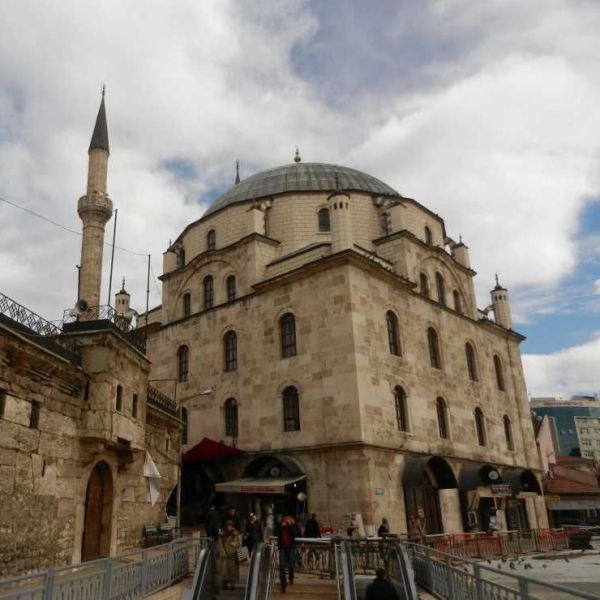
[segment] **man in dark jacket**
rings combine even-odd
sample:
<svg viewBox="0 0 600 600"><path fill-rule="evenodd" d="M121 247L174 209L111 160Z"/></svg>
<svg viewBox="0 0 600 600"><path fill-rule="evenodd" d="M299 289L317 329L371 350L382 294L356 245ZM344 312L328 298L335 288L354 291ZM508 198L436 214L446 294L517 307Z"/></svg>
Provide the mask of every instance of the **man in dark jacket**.
<svg viewBox="0 0 600 600"><path fill-rule="evenodd" d="M365 600L400 600L397 591L391 583L385 579L385 570L380 568L376 570L376 577L372 583L367 587Z"/></svg>
<svg viewBox="0 0 600 600"><path fill-rule="evenodd" d="M312 513L311 518L305 523L304 537L309 538L321 538L320 528L315 513Z"/></svg>
<svg viewBox="0 0 600 600"><path fill-rule="evenodd" d="M254 513L251 513L247 523L244 538L244 542L248 548L249 555L251 555L254 547L259 543L263 541L263 529L260 521Z"/></svg>
<svg viewBox="0 0 600 600"><path fill-rule="evenodd" d="M293 583L294 577L295 547L295 542L296 534L291 517L284 516L278 525L275 530L279 552L279 569L281 589L285 594L286 586L286 574L285 570L287 565L288 571L289 583Z"/></svg>
<svg viewBox="0 0 600 600"><path fill-rule="evenodd" d="M211 506L205 518L205 528L207 536L211 538L216 540L219 536L219 532L221 525L221 516L214 506Z"/></svg>

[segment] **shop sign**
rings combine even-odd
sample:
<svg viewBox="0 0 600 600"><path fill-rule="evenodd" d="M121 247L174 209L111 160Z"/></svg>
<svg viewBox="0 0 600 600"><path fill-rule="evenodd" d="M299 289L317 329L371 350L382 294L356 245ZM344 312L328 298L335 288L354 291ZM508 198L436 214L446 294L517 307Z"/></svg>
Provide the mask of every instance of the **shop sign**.
<svg viewBox="0 0 600 600"><path fill-rule="evenodd" d="M545 500L546 504L554 504L559 503L561 499L559 495L545 495Z"/></svg>
<svg viewBox="0 0 600 600"><path fill-rule="evenodd" d="M383 488L375 488L375 495L384 495L385 493L385 489Z"/></svg>
<svg viewBox="0 0 600 600"><path fill-rule="evenodd" d="M509 484L490 484L490 491L493 497L509 497L513 495L512 486Z"/></svg>

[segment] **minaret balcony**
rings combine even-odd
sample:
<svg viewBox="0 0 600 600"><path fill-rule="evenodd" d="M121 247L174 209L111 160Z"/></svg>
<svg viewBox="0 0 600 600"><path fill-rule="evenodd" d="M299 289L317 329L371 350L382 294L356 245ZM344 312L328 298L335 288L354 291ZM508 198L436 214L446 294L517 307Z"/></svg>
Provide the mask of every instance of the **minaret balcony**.
<svg viewBox="0 0 600 600"><path fill-rule="evenodd" d="M113 209L113 205L112 201L108 195L102 192L95 191L87 195L80 197L78 203L78 215L82 218L92 215L96 215L105 222L109 220L112 215Z"/></svg>

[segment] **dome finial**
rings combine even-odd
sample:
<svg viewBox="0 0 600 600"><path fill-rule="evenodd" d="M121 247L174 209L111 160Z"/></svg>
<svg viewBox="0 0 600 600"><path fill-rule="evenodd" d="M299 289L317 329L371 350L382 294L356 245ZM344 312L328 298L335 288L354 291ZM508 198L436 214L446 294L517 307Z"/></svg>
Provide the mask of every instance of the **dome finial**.
<svg viewBox="0 0 600 600"><path fill-rule="evenodd" d="M122 287L121 291L125 291L125 282L126 280L124 276L122 279Z"/></svg>
<svg viewBox="0 0 600 600"><path fill-rule="evenodd" d="M459 244L462 244L463 242L462 238L462 234L459 234Z"/></svg>
<svg viewBox="0 0 600 600"><path fill-rule="evenodd" d="M239 184L241 180L240 181L239 166L239 160L236 160L236 170L235 185Z"/></svg>
<svg viewBox="0 0 600 600"><path fill-rule="evenodd" d="M296 146L294 160L295 163L300 163L302 159L301 158L298 146Z"/></svg>

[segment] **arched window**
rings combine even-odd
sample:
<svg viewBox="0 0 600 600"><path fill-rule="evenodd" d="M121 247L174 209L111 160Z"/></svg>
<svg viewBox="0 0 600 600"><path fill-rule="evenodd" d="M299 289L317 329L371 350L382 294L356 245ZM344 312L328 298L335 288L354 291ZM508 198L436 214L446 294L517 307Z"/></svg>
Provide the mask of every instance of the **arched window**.
<svg viewBox="0 0 600 600"><path fill-rule="evenodd" d="M425 273L421 273L419 277L420 293L426 297L430 297L429 286L429 284L427 276Z"/></svg>
<svg viewBox="0 0 600 600"><path fill-rule="evenodd" d="M441 360L439 346L438 336L436 331L431 326L427 331L428 343L430 359L430 363L432 367L437 369L441 369Z"/></svg>
<svg viewBox="0 0 600 600"><path fill-rule="evenodd" d="M212 229L208 231L207 236L207 250L215 250L216 246L216 230Z"/></svg>
<svg viewBox="0 0 600 600"><path fill-rule="evenodd" d="M494 360L494 366L497 386L498 390L503 391L505 390L505 385L504 381L502 363L500 358L498 355L494 355L493 362Z"/></svg>
<svg viewBox="0 0 600 600"><path fill-rule="evenodd" d="M227 301L230 302L234 301L236 298L236 279L234 275L229 275L226 280L226 285Z"/></svg>
<svg viewBox="0 0 600 600"><path fill-rule="evenodd" d="M438 425L438 429L439 435L441 439L449 439L449 432L447 416L447 408L446 403L443 398L439 397L436 400L436 410Z"/></svg>
<svg viewBox="0 0 600 600"><path fill-rule="evenodd" d="M462 313L462 308L460 296L459 292L456 290L454 290L453 293L454 308L457 312Z"/></svg>
<svg viewBox="0 0 600 600"><path fill-rule="evenodd" d="M238 406L236 401L233 397L226 400L224 408L225 416L225 435L234 438L239 438L238 417Z"/></svg>
<svg viewBox="0 0 600 600"><path fill-rule="evenodd" d="M177 268L181 268L186 265L185 264L185 249L181 246L176 252L176 266Z"/></svg>
<svg viewBox="0 0 600 600"><path fill-rule="evenodd" d="M432 238L432 234L430 229L428 226L424 226L424 233L425 241L428 245L432 245L433 241Z"/></svg>
<svg viewBox="0 0 600 600"><path fill-rule="evenodd" d="M183 306L183 315L188 317L191 313L191 294L186 292L183 296L182 302Z"/></svg>
<svg viewBox="0 0 600 600"><path fill-rule="evenodd" d="M297 354L296 339L295 316L291 313L285 313L280 319L281 350L281 354L283 358L294 356Z"/></svg>
<svg viewBox="0 0 600 600"><path fill-rule="evenodd" d="M436 273L435 278L436 282L437 296L438 302L442 305L446 306L445 291L445 286L443 277L440 273Z"/></svg>
<svg viewBox="0 0 600 600"><path fill-rule="evenodd" d="M389 235L390 231L389 222L389 214L385 212L384 212L380 214L380 232L381 236L385 236Z"/></svg>
<svg viewBox="0 0 600 600"><path fill-rule="evenodd" d="M401 349L399 336L398 321L397 316L391 311L387 311L386 316L388 339L389 352L393 355L401 356Z"/></svg>
<svg viewBox="0 0 600 600"><path fill-rule="evenodd" d="M228 331L224 337L224 347L225 367L225 371L232 371L237 369L237 336L235 331Z"/></svg>
<svg viewBox="0 0 600 600"><path fill-rule="evenodd" d="M478 381L475 353L472 345L468 341L465 345L465 352L468 374L470 381Z"/></svg>
<svg viewBox="0 0 600 600"><path fill-rule="evenodd" d="M514 448L514 443L512 429L512 425L509 416L504 414L503 421L505 438L508 450L513 452Z"/></svg>
<svg viewBox="0 0 600 600"><path fill-rule="evenodd" d="M299 399L298 391L293 385L285 388L282 395L283 403L284 431L300 431Z"/></svg>
<svg viewBox="0 0 600 600"><path fill-rule="evenodd" d="M183 345L179 347L177 352L178 366L178 382L187 382L188 380L189 351L187 345Z"/></svg>
<svg viewBox="0 0 600 600"><path fill-rule="evenodd" d="M406 394L404 390L401 386L396 386L394 389L394 396L396 417L397 427L398 431L408 431L407 405L406 400Z"/></svg>
<svg viewBox="0 0 600 600"><path fill-rule="evenodd" d="M181 407L180 412L180 417L183 424L181 432L181 444L188 444L188 413L186 407Z"/></svg>
<svg viewBox="0 0 600 600"><path fill-rule="evenodd" d="M329 232L331 231L329 210L326 208L321 208L318 212L318 232Z"/></svg>
<svg viewBox="0 0 600 600"><path fill-rule="evenodd" d="M214 303L214 280L211 275L207 275L203 281L203 292L204 310L209 309L213 307Z"/></svg>
<svg viewBox="0 0 600 600"><path fill-rule="evenodd" d="M485 446L486 444L485 419L482 410L477 406L474 411L474 417L476 430L477 440L479 446Z"/></svg>

